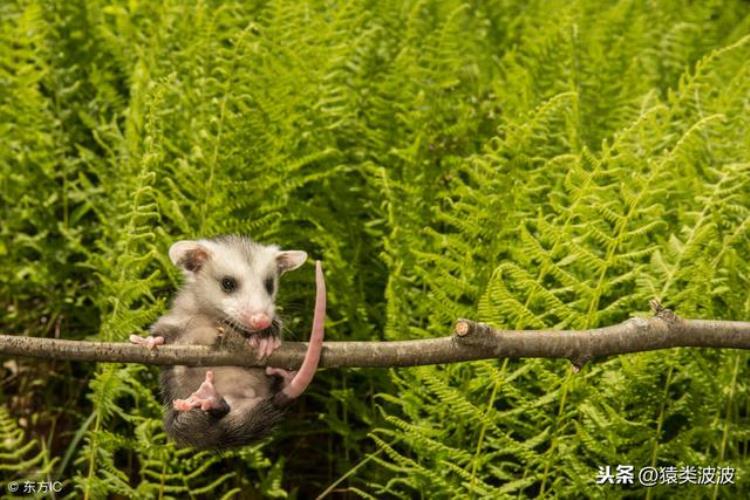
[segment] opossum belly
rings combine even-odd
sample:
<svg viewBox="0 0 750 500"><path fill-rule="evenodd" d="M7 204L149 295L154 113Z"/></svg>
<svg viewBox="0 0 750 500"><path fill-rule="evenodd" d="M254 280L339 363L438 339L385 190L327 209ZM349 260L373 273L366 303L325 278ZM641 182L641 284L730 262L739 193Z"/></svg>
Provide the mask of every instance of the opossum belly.
<svg viewBox="0 0 750 500"><path fill-rule="evenodd" d="M272 386L273 380L265 374L265 370L254 368L226 367L211 368L214 372L214 382L217 392L223 396L229 404L230 408L234 406L231 402L245 399L266 398L272 395Z"/></svg>

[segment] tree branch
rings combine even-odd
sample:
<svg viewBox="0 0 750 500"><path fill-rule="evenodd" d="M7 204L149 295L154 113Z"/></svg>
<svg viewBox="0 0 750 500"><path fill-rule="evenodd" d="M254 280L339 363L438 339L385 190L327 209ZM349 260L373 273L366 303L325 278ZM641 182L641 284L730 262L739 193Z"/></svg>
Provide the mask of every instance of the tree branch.
<svg viewBox="0 0 750 500"><path fill-rule="evenodd" d="M655 316L647 319L633 318L614 326L578 331L538 330L498 330L486 325L463 319L456 323L453 335L434 339L382 342L324 342L320 366L328 368L361 367L401 367L500 358L542 357L547 358L568 358L578 369L594 357L679 347L704 347L750 349L750 322L682 319L653 301ZM308 343L286 342L264 362L258 361L250 347L239 351L228 351L201 346L165 345L152 352L141 345L48 339L0 334L0 354L60 360L135 363L163 365L219 366L226 365L253 367L268 365L293 369L300 366Z"/></svg>

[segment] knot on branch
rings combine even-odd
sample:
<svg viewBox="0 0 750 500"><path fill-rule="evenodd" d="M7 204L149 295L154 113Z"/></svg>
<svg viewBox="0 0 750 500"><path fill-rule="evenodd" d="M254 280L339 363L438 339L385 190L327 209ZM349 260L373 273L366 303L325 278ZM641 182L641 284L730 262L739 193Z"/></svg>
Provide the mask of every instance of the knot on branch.
<svg viewBox="0 0 750 500"><path fill-rule="evenodd" d="M671 323L675 323L680 321L680 319L672 310L663 307L658 299L652 299L649 303L652 311L656 317L666 322Z"/></svg>
<svg viewBox="0 0 750 500"><path fill-rule="evenodd" d="M459 319L456 324L454 328L454 333L459 337L465 337L473 333L475 323L472 321L464 319Z"/></svg>
<svg viewBox="0 0 750 500"><path fill-rule="evenodd" d="M454 334L458 337L465 339L472 337L477 337L489 334L493 332L493 328L485 324L466 319L459 319L456 323L454 329Z"/></svg>

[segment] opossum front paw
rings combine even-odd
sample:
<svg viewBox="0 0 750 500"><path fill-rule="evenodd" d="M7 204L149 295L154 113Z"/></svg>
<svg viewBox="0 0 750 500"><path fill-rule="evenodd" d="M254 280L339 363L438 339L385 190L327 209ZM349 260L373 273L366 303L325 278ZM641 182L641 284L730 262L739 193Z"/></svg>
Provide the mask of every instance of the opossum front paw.
<svg viewBox="0 0 750 500"><path fill-rule="evenodd" d="M205 379L198 390L191 394L189 398L184 400L180 399L174 400L172 404L174 409L182 412L189 411L195 408L200 408L201 410L213 413L218 412L225 412L229 409L225 400L216 390L213 384L213 372L208 370Z"/></svg>
<svg viewBox="0 0 750 500"><path fill-rule="evenodd" d="M281 339L277 336L268 336L252 335L248 340L249 345L256 351L256 358L259 360L264 359L271 355L273 351L280 347L281 343Z"/></svg>
<svg viewBox="0 0 750 500"><path fill-rule="evenodd" d="M158 345L164 345L165 341L164 337L160 336L152 336L142 337L135 335L130 335L129 339L131 343L146 346L150 350L156 350Z"/></svg>

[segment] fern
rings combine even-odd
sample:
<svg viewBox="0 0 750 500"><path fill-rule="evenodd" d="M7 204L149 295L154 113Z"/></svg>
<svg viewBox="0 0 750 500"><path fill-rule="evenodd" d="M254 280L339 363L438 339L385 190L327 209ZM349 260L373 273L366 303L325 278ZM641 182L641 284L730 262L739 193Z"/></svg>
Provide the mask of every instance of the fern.
<svg viewBox="0 0 750 500"><path fill-rule="evenodd" d="M523 80L515 70L506 104L516 111L478 153L467 156L445 193L446 203L436 208L422 239L408 238L407 222L392 220L395 249L391 254L389 325L418 323L420 332L443 331L452 319L476 307L482 320L509 328L588 328L613 323L644 307L650 297L660 297L685 315L712 317L734 300L733 317L743 317L746 310L741 281L723 287L723 280L738 274L720 268L726 251L735 256L747 243L747 192L742 144L746 139L746 126L737 112L747 91L745 38L711 53L679 79L653 72L651 84L640 68L638 85L623 86L633 68L615 65L631 59L608 50L626 26L640 43L646 41L636 30L644 29L642 5L618 4L595 29L581 29L587 16L585 5L563 7L553 17L558 24L523 46L523 53L507 55L506 63L534 76ZM610 379L627 361L612 360L592 369L583 381L561 371L561 363L536 363L535 380L524 378L503 382L515 363L502 363L491 375L476 369L482 384L465 388L460 405L449 394L439 393L430 402L416 403L406 396L430 378L420 372L401 383L401 399L392 400L397 410L429 423L417 438L413 429L391 431L411 458L430 460L431 454L422 450L423 439L466 435L460 448L474 447L476 457L470 466L454 457L451 485L470 495L522 494L601 495L606 491L592 485L596 464L677 464L680 459L704 464L713 455L685 425L723 414L710 399L717 389L708 382L707 361L678 351L665 356L638 354L629 378ZM446 418L441 407L458 408L487 401L489 424L462 414ZM385 192L400 212L420 196L394 180ZM673 43L668 48L683 67L701 51ZM651 63L650 47L623 43L618 49L637 52L635 62ZM452 385L461 385L460 369L447 367ZM619 384L623 390L618 396L596 392ZM629 402L642 391L655 395L630 406ZM496 484L496 489L476 491L471 484ZM658 13L655 19L668 23L674 14ZM425 491L421 481L405 481L413 489ZM604 421L614 434L602 437ZM722 447L730 440L726 423ZM474 274L488 265L495 271ZM467 485L458 470L469 473ZM431 492L448 491L437 484ZM515 443L533 443L530 449Z"/></svg>
<svg viewBox="0 0 750 500"><path fill-rule="evenodd" d="M173 240L235 232L291 248L299 247L326 264L330 339L390 340L443 336L457 317L470 317L506 328L594 328L642 314L654 296L684 316L744 320L750 317L748 293L750 226L747 94L750 90L750 10L745 2L537 1L291 2L165 2L13 0L0 5L0 323L3 333L117 341L144 329L162 313L180 278L165 254ZM342 477L336 492L367 497L521 497L740 496L747 493L747 355L735 352L673 350L596 361L574 377L565 361L505 360L412 369L324 371L275 437L254 447L223 455L193 454L174 447L163 434L156 368L134 366L15 362L1 392L3 427L27 454L7 455L13 471L34 470L69 478L71 491L87 497L314 497ZM695 489L679 484L646 489L599 486L593 480L599 465L732 465L740 471L737 485ZM284 277L279 304L291 339L310 329L311 266ZM22 437L15 422L23 417L29 425Z"/></svg>
<svg viewBox="0 0 750 500"><path fill-rule="evenodd" d="M45 446L44 442L34 438L27 438L25 433L5 408L0 408L0 441L2 445L0 453L0 470L3 474L1 485L4 491L15 491L8 486L14 483L22 488L27 481L36 482L49 482L57 459L50 457L49 451Z"/></svg>

